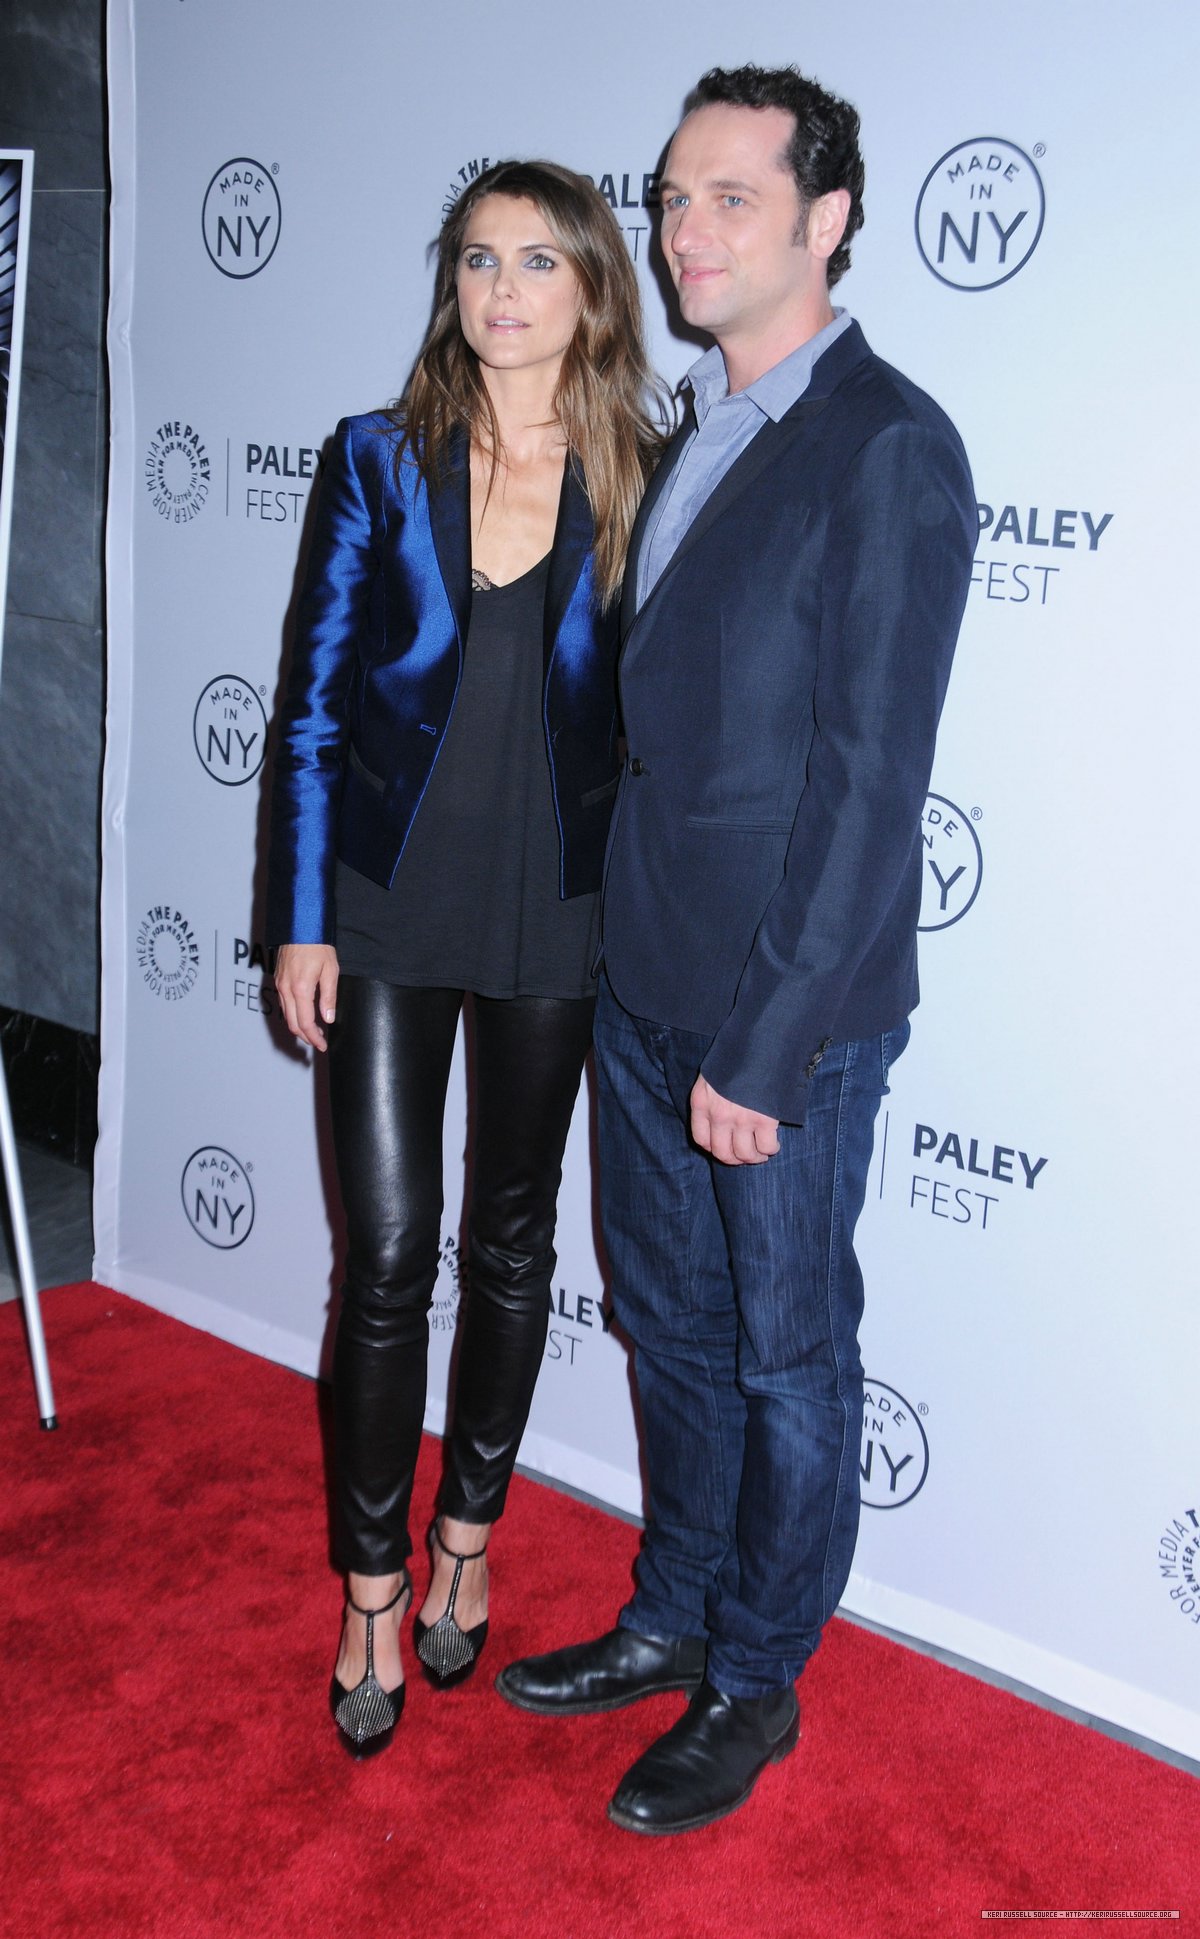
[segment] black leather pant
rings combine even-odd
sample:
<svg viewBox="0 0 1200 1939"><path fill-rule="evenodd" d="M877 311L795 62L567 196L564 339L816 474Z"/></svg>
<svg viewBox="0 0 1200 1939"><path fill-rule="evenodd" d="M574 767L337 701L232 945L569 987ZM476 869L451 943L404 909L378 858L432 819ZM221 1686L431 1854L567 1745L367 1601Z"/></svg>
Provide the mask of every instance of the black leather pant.
<svg viewBox="0 0 1200 1939"><path fill-rule="evenodd" d="M462 991L400 987L372 979L342 976L329 1055L334 1144L348 1230L346 1273L333 1363L337 1561L343 1569L371 1575L393 1573L412 1551L407 1518L425 1408L429 1311L438 1271L442 1209L442 1124ZM491 1523L501 1514L544 1350L555 1256L553 1242L563 1151L591 1033L593 999L475 998L474 1187L469 1210L468 1286L441 1500L442 1513L466 1522Z"/></svg>

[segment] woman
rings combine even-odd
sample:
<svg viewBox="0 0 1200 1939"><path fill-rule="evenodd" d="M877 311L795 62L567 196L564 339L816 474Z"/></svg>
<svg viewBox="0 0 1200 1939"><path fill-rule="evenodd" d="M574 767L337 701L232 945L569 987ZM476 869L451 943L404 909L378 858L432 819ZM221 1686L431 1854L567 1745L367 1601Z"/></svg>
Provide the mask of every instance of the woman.
<svg viewBox="0 0 1200 1939"><path fill-rule="evenodd" d="M476 1097L466 1310L429 1588L414 1630L418 1655L436 1688L470 1675L487 1636L487 1538L501 1513L545 1345L561 1158L591 1031L599 877L617 775L615 700L616 602L633 515L661 443L645 412L649 384L635 275L614 216L589 181L553 164L504 162L488 170L459 199L441 231L433 317L406 392L394 411L340 423L326 469L275 769L269 921L284 1012L294 1036L329 1055L333 1133L349 1241L334 1367L336 1557L348 1575L348 1599L330 1701L345 1744L359 1757L386 1747L404 1704L399 1628L412 1599L407 1518L425 1404L427 1324L440 1255L442 1116L462 994L474 993Z"/></svg>

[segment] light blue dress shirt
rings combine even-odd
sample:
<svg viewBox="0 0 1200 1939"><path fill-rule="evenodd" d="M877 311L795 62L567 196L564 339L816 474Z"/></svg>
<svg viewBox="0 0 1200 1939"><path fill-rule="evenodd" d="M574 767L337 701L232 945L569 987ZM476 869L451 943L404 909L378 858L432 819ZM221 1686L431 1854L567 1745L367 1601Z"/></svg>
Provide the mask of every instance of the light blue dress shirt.
<svg viewBox="0 0 1200 1939"><path fill-rule="evenodd" d="M726 367L720 349L715 345L687 372L697 427L684 447L643 536L638 564L637 601L639 609L670 561L694 519L719 482L767 419L778 422L806 391L817 359L851 324L851 316L843 309L835 309L833 321L737 394L729 395Z"/></svg>

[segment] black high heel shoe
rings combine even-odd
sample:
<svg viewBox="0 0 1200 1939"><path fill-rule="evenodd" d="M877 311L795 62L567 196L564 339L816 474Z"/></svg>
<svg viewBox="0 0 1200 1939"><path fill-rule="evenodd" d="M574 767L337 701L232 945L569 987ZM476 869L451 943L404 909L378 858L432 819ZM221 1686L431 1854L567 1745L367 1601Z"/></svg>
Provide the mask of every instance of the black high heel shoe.
<svg viewBox="0 0 1200 1939"><path fill-rule="evenodd" d="M430 1535L444 1554L455 1560L455 1569L447 1606L442 1616L432 1625L425 1625L419 1617L414 1619L413 1631L415 1648L426 1675L435 1688L445 1690L463 1682L472 1672L485 1644L489 1627L487 1618L468 1631L462 1631L455 1618L456 1600L464 1564L485 1555L487 1546L471 1554L459 1554L448 1549L442 1540L435 1521Z"/></svg>
<svg viewBox="0 0 1200 1939"><path fill-rule="evenodd" d="M362 1679L349 1691L333 1676L330 1689L330 1707L344 1746L354 1758L362 1759L383 1751L390 1744L404 1707L406 1687L402 1682L394 1691L384 1691L375 1676L373 1654L373 1627L376 1616L391 1611L406 1593L411 1599L412 1581L407 1567L401 1570L400 1587L390 1601L377 1610L363 1610L347 1595L348 1606L366 1618L366 1667Z"/></svg>

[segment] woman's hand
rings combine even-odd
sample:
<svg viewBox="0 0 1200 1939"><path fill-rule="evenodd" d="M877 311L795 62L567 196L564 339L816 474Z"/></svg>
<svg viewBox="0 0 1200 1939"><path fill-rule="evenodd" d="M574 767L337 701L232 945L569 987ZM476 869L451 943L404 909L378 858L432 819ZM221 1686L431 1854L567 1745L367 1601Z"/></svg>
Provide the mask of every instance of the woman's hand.
<svg viewBox="0 0 1200 1939"><path fill-rule="evenodd" d="M322 1026L334 1023L339 969L335 947L324 944L285 944L278 949L274 972L274 982L282 1004L287 1027L294 1037L319 1051L328 1048Z"/></svg>

